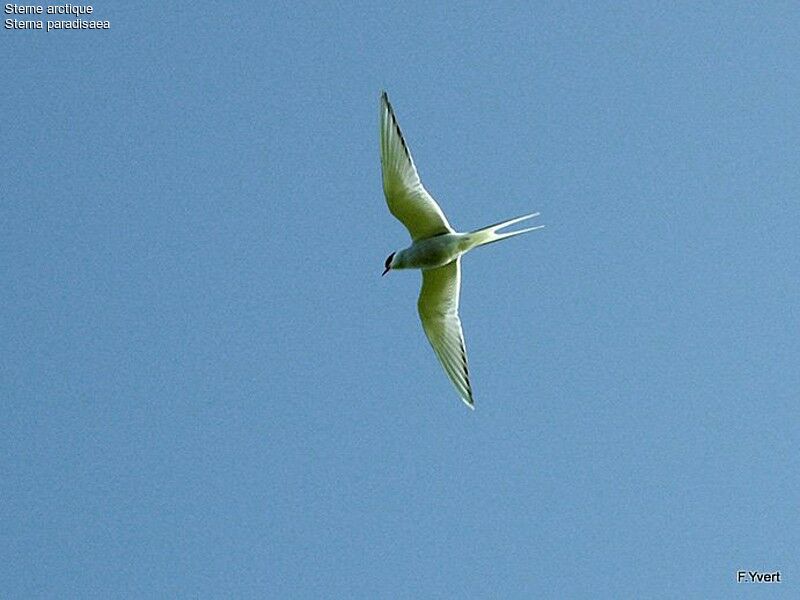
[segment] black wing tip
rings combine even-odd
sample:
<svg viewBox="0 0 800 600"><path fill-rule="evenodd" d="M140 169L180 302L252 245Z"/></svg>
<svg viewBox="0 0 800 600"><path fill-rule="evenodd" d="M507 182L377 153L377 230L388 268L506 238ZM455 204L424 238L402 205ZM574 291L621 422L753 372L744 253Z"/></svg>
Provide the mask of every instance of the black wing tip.
<svg viewBox="0 0 800 600"><path fill-rule="evenodd" d="M465 349L463 342L460 345L461 355L462 359L463 373L465 381L468 398L463 398L464 401L470 409L474 410L475 409L472 389L469 374L469 372Z"/></svg>
<svg viewBox="0 0 800 600"><path fill-rule="evenodd" d="M380 94L380 101L383 107L394 117L393 112L394 112L390 101L389 100L388 93L383 89Z"/></svg>
<svg viewBox="0 0 800 600"><path fill-rule="evenodd" d="M411 158L410 151L405 140L392 106L391 102L389 101L387 92L382 89L380 98L388 113L390 122L393 126L400 141L404 152L409 160L414 161Z"/></svg>

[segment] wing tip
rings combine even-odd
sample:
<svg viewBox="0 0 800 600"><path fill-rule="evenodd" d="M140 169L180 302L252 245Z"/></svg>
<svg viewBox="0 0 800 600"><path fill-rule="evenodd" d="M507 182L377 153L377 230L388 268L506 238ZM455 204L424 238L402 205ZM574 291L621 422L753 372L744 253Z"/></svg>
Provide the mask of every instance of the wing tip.
<svg viewBox="0 0 800 600"><path fill-rule="evenodd" d="M393 115L393 110L391 104L389 100L387 90L381 90L380 97L379 101L382 109L388 112Z"/></svg>

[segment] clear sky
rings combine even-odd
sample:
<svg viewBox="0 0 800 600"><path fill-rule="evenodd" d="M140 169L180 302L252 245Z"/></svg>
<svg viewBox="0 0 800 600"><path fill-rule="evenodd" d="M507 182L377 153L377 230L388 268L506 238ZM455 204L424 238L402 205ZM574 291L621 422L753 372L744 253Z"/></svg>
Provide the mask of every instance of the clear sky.
<svg viewBox="0 0 800 600"><path fill-rule="evenodd" d="M383 3L106 3L95 5L95 18L111 21L110 31L0 31L3 74L0 89L0 253L2 308L0 339L0 594L5 598L249 598L709 598L800 597L800 9L796 3ZM537 210L546 229L474 251L463 260L462 310L476 411L464 407L429 348L415 312L420 275L410 271L379 277L387 254L408 244L407 232L388 212L382 195L378 146L378 96L387 89L423 180L457 229L469 230ZM738 569L782 572L781 584L736 584Z"/></svg>

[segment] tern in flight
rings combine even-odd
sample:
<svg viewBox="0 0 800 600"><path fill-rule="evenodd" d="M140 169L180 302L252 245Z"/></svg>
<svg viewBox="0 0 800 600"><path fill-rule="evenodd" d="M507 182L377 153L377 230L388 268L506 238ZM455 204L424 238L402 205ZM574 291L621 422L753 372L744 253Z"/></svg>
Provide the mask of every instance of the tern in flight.
<svg viewBox="0 0 800 600"><path fill-rule="evenodd" d="M418 303L418 310L424 331L438 358L462 399L469 407L474 409L474 400L469 377L463 332L458 312L459 305L461 270L461 256L473 248L542 228L543 225L499 234L500 229L540 215L536 212L467 233L459 233L452 228L440 207L422 185L407 144L404 139L386 92L382 92L380 99L380 142L383 188L390 212L406 226L413 241L409 247L393 252L387 257L383 274L396 269L420 269L422 273L422 285Z"/></svg>

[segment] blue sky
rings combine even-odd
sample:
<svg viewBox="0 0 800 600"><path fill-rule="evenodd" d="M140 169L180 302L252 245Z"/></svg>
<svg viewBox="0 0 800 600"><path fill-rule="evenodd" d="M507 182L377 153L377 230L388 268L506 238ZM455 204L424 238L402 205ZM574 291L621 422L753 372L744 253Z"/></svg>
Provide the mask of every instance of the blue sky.
<svg viewBox="0 0 800 600"><path fill-rule="evenodd" d="M243 2L236 5L108 2L94 8L111 31L0 31L5 81L0 91L3 309L0 372L3 424L0 434L0 588L4 597L288 597L720 598L797 596L800 487L800 268L800 10L792 3L439 4L383 3L340 6ZM429 349L415 313L420 276L409 271L379 277L386 256L409 241L383 201L378 153L378 94L388 90L423 180L457 229L468 230L536 210L547 229L475 251L464 259L461 307L477 409L465 409ZM736 570L782 571L782 584L735 584Z"/></svg>

